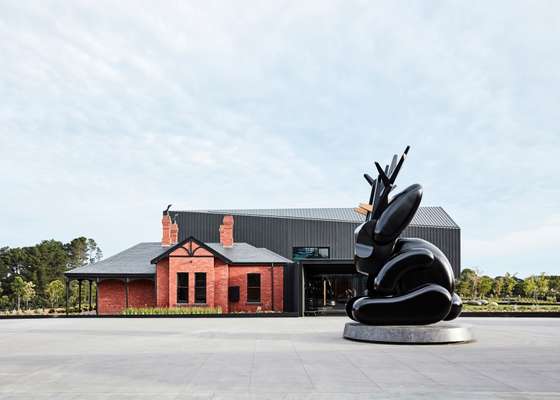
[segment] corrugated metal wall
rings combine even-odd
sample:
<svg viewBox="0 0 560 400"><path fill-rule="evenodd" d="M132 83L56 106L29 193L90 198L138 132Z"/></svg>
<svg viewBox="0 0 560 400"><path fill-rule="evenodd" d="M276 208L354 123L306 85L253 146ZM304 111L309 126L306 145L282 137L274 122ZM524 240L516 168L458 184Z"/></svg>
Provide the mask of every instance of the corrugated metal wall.
<svg viewBox="0 0 560 400"><path fill-rule="evenodd" d="M358 223L330 221L279 218L242 215L234 215L234 241L246 242L254 246L267 248L283 256L292 259L292 247L301 246L309 247L318 246L330 247L330 258L335 259L353 259L353 232ZM223 218L222 214L181 211L170 213L174 219L176 215L179 226L179 240L184 239L189 236L193 236L200 240L207 242L219 242L219 227ZM441 249L449 259L457 277L460 271L460 229L414 226L409 226L403 233L403 237L417 237L430 241Z"/></svg>

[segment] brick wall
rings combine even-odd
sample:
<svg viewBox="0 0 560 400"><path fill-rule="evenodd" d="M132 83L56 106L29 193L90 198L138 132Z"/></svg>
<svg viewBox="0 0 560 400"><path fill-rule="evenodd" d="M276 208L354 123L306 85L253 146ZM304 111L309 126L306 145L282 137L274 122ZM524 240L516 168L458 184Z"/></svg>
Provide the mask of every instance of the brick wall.
<svg viewBox="0 0 560 400"><path fill-rule="evenodd" d="M128 285L129 289L129 293L128 300L129 307L154 307L156 302L155 301L155 297L154 282L150 280L144 279L139 280L134 280L130 281Z"/></svg>
<svg viewBox="0 0 560 400"><path fill-rule="evenodd" d="M284 293L284 266L274 266L273 268L274 274L273 278L274 292L274 303L273 307L274 311L278 311L282 312L283 310L284 301L283 297Z"/></svg>
<svg viewBox="0 0 560 400"><path fill-rule="evenodd" d="M259 307L263 311L283 311L283 271L282 267L274 267L274 279L273 276L273 268L270 266L249 266L229 266L229 286L240 286L240 297L239 302L229 302L229 312L256 312ZM247 302L247 273L260 273L261 277L261 302L258 304L252 304ZM276 289L274 293L274 309L272 303L272 280Z"/></svg>
<svg viewBox="0 0 560 400"><path fill-rule="evenodd" d="M157 307L169 307L169 260L165 259L157 263L156 269L157 299Z"/></svg>
<svg viewBox="0 0 560 400"><path fill-rule="evenodd" d="M173 307L177 306L177 272L185 272L189 274L188 302L187 305L197 305L195 302L195 273L199 272L206 273L206 306L213 307L217 305L223 306L223 304L215 304L215 272L214 259L213 255L206 250L197 246L193 242L192 249L194 256L189 256L188 252L184 248L179 248L170 254L169 261L168 290L168 303L169 307Z"/></svg>
<svg viewBox="0 0 560 400"><path fill-rule="evenodd" d="M184 272L189 274L189 288L188 301L185 305L194 305L195 291L195 272L206 272L206 306L220 306L223 313L234 312L256 312L258 308L263 311L283 311L283 296L284 292L283 281L283 266L274 266L260 265L231 266L226 264L205 249L192 242L192 248L189 243L170 254L169 258L161 261L157 265L157 306L162 307L173 307L180 306L184 304L177 304L177 272ZM247 303L247 277L248 273L259 273L261 277L261 302L257 304ZM240 297L239 302L228 302L228 288L232 286L240 286Z"/></svg>
<svg viewBox="0 0 560 400"><path fill-rule="evenodd" d="M214 302L215 306L220 306L223 313L229 313L228 294L229 270L229 266L218 259L215 259L214 264L215 285L214 290Z"/></svg>
<svg viewBox="0 0 560 400"><path fill-rule="evenodd" d="M172 222L170 217L169 214L164 214L162 218L162 240L161 242L163 246L168 246L172 244L171 235L171 224Z"/></svg>
<svg viewBox="0 0 560 400"><path fill-rule="evenodd" d="M125 282L121 280L111 279L99 282L99 298L98 300L99 314L119 314L126 308L126 295ZM129 307L151 307L155 306L154 282L148 280L142 279L140 280L131 280L128 284L128 303Z"/></svg>
<svg viewBox="0 0 560 400"><path fill-rule="evenodd" d="M123 281L111 279L112 280L104 280L98 283L98 288L99 292L98 299L98 314L118 314L125 308L125 287Z"/></svg>

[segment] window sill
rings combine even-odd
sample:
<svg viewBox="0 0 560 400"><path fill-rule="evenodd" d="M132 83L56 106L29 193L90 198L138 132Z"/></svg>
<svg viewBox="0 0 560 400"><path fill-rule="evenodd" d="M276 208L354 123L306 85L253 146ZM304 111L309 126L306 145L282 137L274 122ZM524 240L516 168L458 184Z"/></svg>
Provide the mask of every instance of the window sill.
<svg viewBox="0 0 560 400"><path fill-rule="evenodd" d="M245 304L250 305L261 305L264 303L260 302L248 302Z"/></svg>

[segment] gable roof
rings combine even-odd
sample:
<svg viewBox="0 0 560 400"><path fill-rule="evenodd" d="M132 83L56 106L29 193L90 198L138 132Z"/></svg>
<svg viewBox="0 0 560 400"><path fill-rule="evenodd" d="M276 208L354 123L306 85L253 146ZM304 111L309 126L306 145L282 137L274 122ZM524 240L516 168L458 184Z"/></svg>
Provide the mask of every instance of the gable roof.
<svg viewBox="0 0 560 400"><path fill-rule="evenodd" d="M81 267L70 270L64 273L70 277L84 275L112 275L116 276L121 275L151 275L155 274L155 266L150 263L151 259L161 253L166 249L158 242L144 242L133 246L123 251L101 261Z"/></svg>
<svg viewBox="0 0 560 400"><path fill-rule="evenodd" d="M216 214L225 214L266 217L296 219L322 220L358 223L362 223L365 219L364 215L358 213L352 208L279 208L277 209L230 209L208 210L193 210L189 212L196 212ZM460 228L441 206L425 206L419 208L410 224L412 226L442 227L445 228Z"/></svg>
<svg viewBox="0 0 560 400"><path fill-rule="evenodd" d="M108 277L127 276L145 276L154 275L156 271L155 263L169 255L175 250L191 240L226 263L231 264L279 264L292 263L292 261L264 248L258 248L246 243L234 243L233 248L225 248L219 243L204 243L195 238L191 237L173 246L162 246L160 242L142 242L99 262L76 268L65 272L66 276L73 278L92 276Z"/></svg>
<svg viewBox="0 0 560 400"><path fill-rule="evenodd" d="M253 264L292 263L292 261L273 252L264 248L258 248L243 242L234 243L232 247L226 248L220 243L205 243L191 236L186 239L168 248L163 252L152 259L150 263L155 264L169 256L172 252L190 242L194 242L198 245L226 263L231 264ZM192 254L193 256L196 252L196 248Z"/></svg>
<svg viewBox="0 0 560 400"><path fill-rule="evenodd" d="M231 260L224 256L220 253L214 250L214 249L203 242L191 236L168 248L163 252L155 257L149 261L153 264L156 264L163 259L167 258L172 253L176 250L180 248L184 248L184 245L188 243L196 243L199 247L204 249L208 251L212 254L220 259L224 262L231 263ZM195 249L190 255L193 256L197 249Z"/></svg>

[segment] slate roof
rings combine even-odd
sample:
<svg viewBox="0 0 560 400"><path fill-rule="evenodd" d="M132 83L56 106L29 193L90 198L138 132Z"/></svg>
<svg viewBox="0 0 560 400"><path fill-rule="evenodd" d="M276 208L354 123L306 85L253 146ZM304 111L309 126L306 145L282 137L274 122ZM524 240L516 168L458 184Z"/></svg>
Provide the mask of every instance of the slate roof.
<svg viewBox="0 0 560 400"><path fill-rule="evenodd" d="M104 260L68 271L64 274L70 277L91 275L96 276L147 275L151 275L155 274L155 265L151 261L169 250L170 246L163 246L158 242L145 242L136 245ZM242 264L261 263L265 264L278 263L292 263L292 261L264 248L258 248L246 243L234 243L233 248L225 248L219 243L203 243L208 247L228 260L233 264Z"/></svg>
<svg viewBox="0 0 560 400"><path fill-rule="evenodd" d="M112 256L96 263L76 268L65 273L66 276L83 275L144 275L155 274L155 265L149 263L152 259L167 249L167 247L162 247L160 242L144 242L136 245Z"/></svg>
<svg viewBox="0 0 560 400"><path fill-rule="evenodd" d="M258 248L246 243L234 243L233 248L225 248L219 243L206 243L206 245L222 255L233 263L235 264L254 263L292 263L292 261L273 252L265 248Z"/></svg>
<svg viewBox="0 0 560 400"><path fill-rule="evenodd" d="M365 217L361 214L357 213L353 208L281 208L279 209L231 209L209 210L193 210L193 212L203 212L219 214L225 214L255 216L296 219L322 220L359 223L363 222ZM423 226L449 228L460 228L441 206L428 206L419 208L410 225L415 226Z"/></svg>

